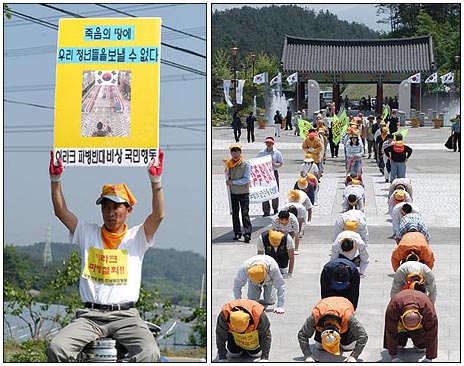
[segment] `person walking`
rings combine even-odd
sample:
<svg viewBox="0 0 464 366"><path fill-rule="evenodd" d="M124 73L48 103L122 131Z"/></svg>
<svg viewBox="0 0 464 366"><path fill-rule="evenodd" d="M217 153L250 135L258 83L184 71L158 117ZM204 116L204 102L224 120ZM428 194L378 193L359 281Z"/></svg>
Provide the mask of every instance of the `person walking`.
<svg viewBox="0 0 464 366"><path fill-rule="evenodd" d="M242 299L242 288L248 284L248 299L259 302L262 293L263 297L262 303L266 306L274 304L277 296L277 307L272 311L277 314L284 314L285 311L283 307L285 302L285 282L276 261L272 257L265 255L256 255L245 260L239 269L234 280L233 291L235 299Z"/></svg>
<svg viewBox="0 0 464 366"><path fill-rule="evenodd" d="M249 115L246 120L247 132L247 139L248 143L255 141L254 129L255 125L255 121L257 121L257 119L253 114L253 112L250 112Z"/></svg>
<svg viewBox="0 0 464 366"><path fill-rule="evenodd" d="M242 146L239 144L233 144L229 146L231 159L225 161L226 176L227 178L226 183L229 188L232 213L232 218L234 235L233 240L239 240L242 236L242 232L240 222L239 212L241 212L242 221L244 232L244 240L246 244L251 241L252 226L249 214L249 184L251 168L250 163L244 160L242 156Z"/></svg>
<svg viewBox="0 0 464 366"><path fill-rule="evenodd" d="M286 125L285 130L292 130L292 113L289 106L287 108L286 118L285 116L286 121Z"/></svg>
<svg viewBox="0 0 464 366"><path fill-rule="evenodd" d="M430 362L437 357L438 339L438 320L434 305L426 295L420 291L409 289L401 291L391 298L385 312L384 341L383 347L388 350L392 362L403 362L399 359L398 352L398 347L405 347L409 338L413 341L415 352L425 353L425 358L424 362Z"/></svg>
<svg viewBox="0 0 464 366"><path fill-rule="evenodd" d="M346 147L347 164L346 171L347 174L354 173L358 174L362 174L362 164L363 146L357 134L353 134L349 136L349 141L345 147Z"/></svg>
<svg viewBox="0 0 464 366"><path fill-rule="evenodd" d="M393 110L391 115L389 119L388 127L389 129L389 134L394 134L398 131L399 125L399 119L397 115L397 111L395 110Z"/></svg>
<svg viewBox="0 0 464 366"><path fill-rule="evenodd" d="M216 329L216 344L218 351L218 362L228 362L227 356L234 358L240 357L244 352L257 361L268 361L272 339L269 320L266 314L264 306L253 300L243 299L238 299L227 302L223 305L217 318Z"/></svg>
<svg viewBox="0 0 464 366"><path fill-rule="evenodd" d="M276 110L274 117L275 136L276 137L280 137L280 133L282 125L282 115L281 115L279 110Z"/></svg>
<svg viewBox="0 0 464 366"><path fill-rule="evenodd" d="M385 148L385 153L389 158L391 166L390 181L391 182L397 178L406 178L406 164L408 160L412 153L412 149L408 146L403 143L403 136L400 134L396 134L395 142L391 145Z"/></svg>
<svg viewBox="0 0 464 366"><path fill-rule="evenodd" d="M351 351L350 355L344 358L343 362L356 362L366 345L368 340L368 336L363 326L355 316L353 304L347 298L337 296L321 299L315 306L298 333L298 339L301 350L305 358L305 362L318 362L318 359L314 356L310 346L309 341L314 334L315 347L320 350L323 350L335 355L341 355L345 351Z"/></svg>
<svg viewBox="0 0 464 366"><path fill-rule="evenodd" d="M84 307L76 310L76 318L58 333L52 340L46 350L48 361L54 363L76 361L79 354L86 345L104 335L111 336L127 349L131 356L130 362L160 362L160 352L155 339L140 315L135 305L139 298L142 270L142 263L145 252L154 245L156 233L164 217L164 197L161 183L164 155L160 149L158 162L153 158L148 166L148 173L151 189L151 212L143 222L136 226L129 228L126 222L137 201L126 184L105 184L95 204L101 205L103 225L87 223L76 216L67 206L62 190L62 175L64 168L61 160L54 161L54 151L50 152L49 170L51 185L51 197L55 215L69 231L71 243L78 245L81 253L81 273L79 281L79 291ZM117 277L110 269L107 260L108 256L115 263L110 265L122 270Z"/></svg>
<svg viewBox="0 0 464 366"><path fill-rule="evenodd" d="M453 151L456 152L458 148L458 152L460 152L460 147L461 143L460 134L461 133L460 128L461 130L460 121L460 115L457 115L455 118L453 123L451 127L451 134L453 137Z"/></svg>
<svg viewBox="0 0 464 366"><path fill-rule="evenodd" d="M234 111L233 113L232 126L233 129L235 142L239 142L240 140L242 124L237 111Z"/></svg>
<svg viewBox="0 0 464 366"><path fill-rule="evenodd" d="M376 151L374 147L375 142L374 139L374 132L375 134L374 127L374 121L375 117L373 115L369 115L366 124L366 135L367 145L368 159L371 159L372 152L374 152L374 157L376 157Z"/></svg>
<svg viewBox="0 0 464 366"><path fill-rule="evenodd" d="M323 171L322 158L321 154L323 146L321 141L317 134L316 129L310 129L306 139L302 142L302 148L305 154L310 153L314 161L317 165L319 170L319 174L318 179L322 176Z"/></svg>
<svg viewBox="0 0 464 366"><path fill-rule="evenodd" d="M336 144L334 143L333 138L333 132L332 125L333 121L331 120L330 119L328 130L329 131L328 138L330 148L331 158L338 157L339 146L339 142Z"/></svg>
<svg viewBox="0 0 464 366"><path fill-rule="evenodd" d="M275 141L273 137L266 137L264 141L267 147L259 151L257 157L271 155L274 174L278 189L280 188L279 181L279 168L281 168L284 163L282 154L279 150L274 147ZM271 209L269 201L262 202L263 217L270 216L270 209ZM279 206L279 197L275 197L277 198L272 199L272 207L275 215L277 214Z"/></svg>

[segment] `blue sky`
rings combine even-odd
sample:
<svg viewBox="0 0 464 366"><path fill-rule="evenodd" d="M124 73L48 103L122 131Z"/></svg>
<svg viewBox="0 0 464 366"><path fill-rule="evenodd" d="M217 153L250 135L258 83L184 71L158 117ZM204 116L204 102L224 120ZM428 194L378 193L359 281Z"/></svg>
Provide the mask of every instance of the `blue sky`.
<svg viewBox="0 0 464 366"><path fill-rule="evenodd" d="M38 105L42 108L4 101L4 244L28 245L46 240L49 226L51 242L68 242L67 229L54 217L50 196L50 186L48 170L49 151L53 146L55 59L58 31L24 20L14 16L11 20L4 20L4 100ZM206 136L206 76L162 64L160 91L160 145L165 151L163 182L166 206L165 218L157 234L156 245L161 248L172 248L206 254ZM102 223L100 209L95 203L105 183L127 183L138 201L128 221L129 226L143 222L151 209L151 195L149 179L145 168L70 167L63 173L63 190L69 209L84 221ZM198 38L207 39L206 14L209 10L206 4L127 4L104 4L139 17L161 17L165 26L186 32L189 36L164 28L162 30L162 42L206 55L207 42ZM9 4L13 11L58 25L58 19L73 17L37 4ZM160 58L206 73L206 59L162 46ZM90 3L86 4L51 4L58 8L92 18L128 17Z"/></svg>

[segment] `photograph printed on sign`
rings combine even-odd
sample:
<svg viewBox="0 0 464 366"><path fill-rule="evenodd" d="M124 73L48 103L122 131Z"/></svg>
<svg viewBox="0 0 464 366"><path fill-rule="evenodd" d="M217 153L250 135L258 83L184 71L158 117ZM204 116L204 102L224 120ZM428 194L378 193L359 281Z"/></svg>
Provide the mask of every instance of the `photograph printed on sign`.
<svg viewBox="0 0 464 366"><path fill-rule="evenodd" d="M111 136L124 137L130 136L130 121L131 79L131 71L125 70L84 70L82 74L81 128L81 135L84 137L109 137Z"/></svg>

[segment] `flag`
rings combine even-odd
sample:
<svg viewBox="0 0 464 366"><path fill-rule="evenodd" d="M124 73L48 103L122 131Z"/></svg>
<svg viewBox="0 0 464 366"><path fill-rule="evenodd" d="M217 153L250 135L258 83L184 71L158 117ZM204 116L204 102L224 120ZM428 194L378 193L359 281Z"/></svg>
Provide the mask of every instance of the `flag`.
<svg viewBox="0 0 464 366"><path fill-rule="evenodd" d="M346 131L348 126L347 121L345 121L345 118L341 119L336 115L334 115L333 118L331 126L332 128L332 136L333 134L332 140L334 144L338 144L345 131ZM344 109L344 116L346 116L346 112Z"/></svg>
<svg viewBox="0 0 464 366"><path fill-rule="evenodd" d="M437 72L436 72L432 74L425 80L425 83L437 83Z"/></svg>
<svg viewBox="0 0 464 366"><path fill-rule="evenodd" d="M408 82L413 83L420 83L421 79L421 74L420 72L416 74L411 76L407 79Z"/></svg>
<svg viewBox="0 0 464 366"><path fill-rule="evenodd" d="M237 104L242 104L243 102L243 91L245 80L238 80L238 83L236 91L236 96Z"/></svg>
<svg viewBox="0 0 464 366"><path fill-rule="evenodd" d="M348 128L349 123L349 119L346 112L346 111L345 107L339 114L337 118L340 119L341 122L339 123L344 123Z"/></svg>
<svg viewBox="0 0 464 366"><path fill-rule="evenodd" d="M227 104L231 109L233 106L233 104L230 99L230 92L231 80L223 80L224 96Z"/></svg>
<svg viewBox="0 0 464 366"><path fill-rule="evenodd" d="M274 84L281 83L281 74L279 73L278 75L273 78L270 82L270 85L273 86Z"/></svg>
<svg viewBox="0 0 464 366"><path fill-rule="evenodd" d="M298 72L293 73L295 74L291 74L291 75L287 77L287 82L290 86L291 85L297 82L298 80Z"/></svg>
<svg viewBox="0 0 464 366"><path fill-rule="evenodd" d="M313 128L313 125L309 122L303 119L298 119L298 123L299 133L300 137L304 140L307 137L309 129Z"/></svg>
<svg viewBox="0 0 464 366"><path fill-rule="evenodd" d="M452 83L454 82L454 72L452 71L440 77L443 84Z"/></svg>
<svg viewBox="0 0 464 366"><path fill-rule="evenodd" d="M406 129L398 130L398 131L393 133L392 135L394 136L400 134L404 137L402 138L405 139L407 135L408 131L407 127Z"/></svg>
<svg viewBox="0 0 464 366"><path fill-rule="evenodd" d="M100 71L95 71L95 84L98 85L118 85L118 71L114 71L98 70Z"/></svg>
<svg viewBox="0 0 464 366"><path fill-rule="evenodd" d="M381 120L384 121L385 121L388 116L389 116L390 112L390 108L389 108L388 104L385 104L383 108L382 113Z"/></svg>
<svg viewBox="0 0 464 366"><path fill-rule="evenodd" d="M266 73L260 73L262 74L258 74L253 77L253 83L258 84L262 84L266 82Z"/></svg>

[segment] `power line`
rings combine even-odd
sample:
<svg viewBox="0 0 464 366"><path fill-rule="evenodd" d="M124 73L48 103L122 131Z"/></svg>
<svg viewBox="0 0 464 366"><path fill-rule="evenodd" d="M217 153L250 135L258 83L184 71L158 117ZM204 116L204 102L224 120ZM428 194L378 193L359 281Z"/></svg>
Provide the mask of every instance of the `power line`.
<svg viewBox="0 0 464 366"><path fill-rule="evenodd" d="M199 37L180 30L174 29L176 28L169 27L165 25L162 25L162 27L170 30L176 32L195 38L205 41L207 40L204 38ZM111 7L100 4L94 4L96 5L109 10L125 15L132 17L136 17L136 16L120 10L112 8Z"/></svg>
<svg viewBox="0 0 464 366"><path fill-rule="evenodd" d="M12 103L16 104L32 106L34 107L48 109L54 109L54 107L47 106L31 103L16 101L5 99L4 98L4 102Z"/></svg>
<svg viewBox="0 0 464 366"><path fill-rule="evenodd" d="M168 66L174 67L182 70L191 72L202 76L207 76L206 72L196 69L180 64L170 61L163 59L161 59L161 64L165 64ZM38 24L50 27L50 26L42 23L47 23L48 22L44 22L37 18L26 15L23 14L18 12L13 12L18 16L22 16L26 19L32 22L38 23ZM58 26L54 26L54 28L52 29L58 30ZM40 4L43 5L45 4ZM8 11L11 12L13 11Z"/></svg>

